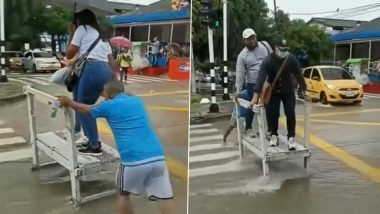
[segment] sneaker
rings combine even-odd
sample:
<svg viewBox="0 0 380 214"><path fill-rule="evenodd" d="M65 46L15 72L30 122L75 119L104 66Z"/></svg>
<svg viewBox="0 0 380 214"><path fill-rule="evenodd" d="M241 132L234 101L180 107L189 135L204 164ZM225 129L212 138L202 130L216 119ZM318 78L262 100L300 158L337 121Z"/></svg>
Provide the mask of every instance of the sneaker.
<svg viewBox="0 0 380 214"><path fill-rule="evenodd" d="M296 144L294 142L294 137L290 137L289 139L288 137L288 149L291 150L296 150Z"/></svg>
<svg viewBox="0 0 380 214"><path fill-rule="evenodd" d="M83 135L81 135L80 138L74 138L76 139L75 142L75 143L80 145L83 144L88 144L89 140L87 136Z"/></svg>
<svg viewBox="0 0 380 214"><path fill-rule="evenodd" d="M99 146L99 148L92 148L88 146L88 147L80 149L78 149L78 153L85 155L97 156L101 156L102 154L102 150Z"/></svg>
<svg viewBox="0 0 380 214"><path fill-rule="evenodd" d="M279 140L277 135L272 135L270 141L269 140L269 145L272 147L277 147L279 144Z"/></svg>
<svg viewBox="0 0 380 214"><path fill-rule="evenodd" d="M247 129L249 130L245 130L244 135L247 135L253 138L256 138L258 135L259 134L251 129Z"/></svg>
<svg viewBox="0 0 380 214"><path fill-rule="evenodd" d="M75 141L81 138L82 137L82 133L80 132L74 134L74 139Z"/></svg>

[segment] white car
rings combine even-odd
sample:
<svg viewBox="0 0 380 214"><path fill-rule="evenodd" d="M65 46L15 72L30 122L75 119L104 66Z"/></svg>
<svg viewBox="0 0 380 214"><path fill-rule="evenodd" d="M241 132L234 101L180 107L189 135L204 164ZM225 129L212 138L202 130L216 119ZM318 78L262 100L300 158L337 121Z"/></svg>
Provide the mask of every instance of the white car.
<svg viewBox="0 0 380 214"><path fill-rule="evenodd" d="M25 53L23 60L24 71L30 71L34 72L41 71L55 71L61 68L60 61L51 54L47 52L41 51L30 51Z"/></svg>

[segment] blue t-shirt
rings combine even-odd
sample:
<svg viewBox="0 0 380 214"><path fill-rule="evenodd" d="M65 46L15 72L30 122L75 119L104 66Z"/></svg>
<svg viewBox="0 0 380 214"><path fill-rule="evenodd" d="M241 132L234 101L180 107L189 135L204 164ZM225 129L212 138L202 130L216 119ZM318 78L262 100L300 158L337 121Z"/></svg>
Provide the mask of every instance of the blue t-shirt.
<svg viewBox="0 0 380 214"><path fill-rule="evenodd" d="M144 164L161 160L164 160L164 156L162 148L158 138L155 134L150 124L142 101L139 97L127 95L121 92L112 99L104 101L97 105L92 107L90 111L92 117L97 118L101 117L105 118L109 124L114 136L116 147L120 155L122 165L131 166Z"/></svg>

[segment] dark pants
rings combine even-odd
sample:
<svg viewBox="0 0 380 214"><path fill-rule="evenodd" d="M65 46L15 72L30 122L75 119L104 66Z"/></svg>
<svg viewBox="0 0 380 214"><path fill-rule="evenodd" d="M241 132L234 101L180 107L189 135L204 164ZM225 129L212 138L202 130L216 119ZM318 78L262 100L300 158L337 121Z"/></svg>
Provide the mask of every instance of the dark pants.
<svg viewBox="0 0 380 214"><path fill-rule="evenodd" d="M282 101L284 108L284 110L286 118L288 134L288 138L293 137L295 137L295 127L296 123L295 108L296 102L295 95L292 91L292 93L283 94L279 94L273 93L271 97L271 99L269 103L266 107L266 114L268 126L268 131L269 131L271 135L278 135L278 122L280 114L280 105Z"/></svg>
<svg viewBox="0 0 380 214"><path fill-rule="evenodd" d="M152 66L158 66L158 58L159 54L152 54Z"/></svg>
<svg viewBox="0 0 380 214"><path fill-rule="evenodd" d="M120 80L122 83L125 79L125 82L127 80L127 76L129 67L121 67L120 76Z"/></svg>
<svg viewBox="0 0 380 214"><path fill-rule="evenodd" d="M246 118L245 117L246 121L246 130L251 129L252 129L252 125L254 114L254 112L252 111L247 111ZM251 101L253 97L254 93L254 90L255 84L251 83L247 83L246 85L246 89L248 93L249 102L250 101Z"/></svg>

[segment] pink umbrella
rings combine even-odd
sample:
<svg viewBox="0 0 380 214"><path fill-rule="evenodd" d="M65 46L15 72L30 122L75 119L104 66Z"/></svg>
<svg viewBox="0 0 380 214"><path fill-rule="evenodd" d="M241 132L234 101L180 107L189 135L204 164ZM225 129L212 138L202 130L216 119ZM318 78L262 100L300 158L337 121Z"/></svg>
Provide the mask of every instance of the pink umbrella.
<svg viewBox="0 0 380 214"><path fill-rule="evenodd" d="M120 36L116 37L114 37L110 39L110 42L112 46L120 48L123 47L130 47L132 46L132 42L128 39L124 37Z"/></svg>

